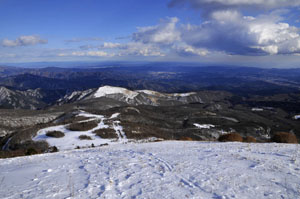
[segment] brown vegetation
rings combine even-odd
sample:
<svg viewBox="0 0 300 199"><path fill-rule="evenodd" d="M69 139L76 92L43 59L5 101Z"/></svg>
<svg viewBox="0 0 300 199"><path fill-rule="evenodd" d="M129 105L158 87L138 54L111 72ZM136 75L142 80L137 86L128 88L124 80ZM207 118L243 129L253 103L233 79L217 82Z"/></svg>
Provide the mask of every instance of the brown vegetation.
<svg viewBox="0 0 300 199"><path fill-rule="evenodd" d="M63 137L66 135L62 132L58 131L49 131L51 132L47 132L46 135L46 136L50 137L59 138Z"/></svg>
<svg viewBox="0 0 300 199"><path fill-rule="evenodd" d="M80 135L79 138L81 140L91 140L93 139L89 136L85 135Z"/></svg>
<svg viewBox="0 0 300 199"><path fill-rule="evenodd" d="M271 139L272 142L281 143L298 143L297 137L294 134L286 132L277 132L279 133L275 133L273 137Z"/></svg>
<svg viewBox="0 0 300 199"><path fill-rule="evenodd" d="M108 128L104 128L106 129L99 129L94 131L93 133L94 133L98 136L105 139L111 139L118 138L118 137L114 129Z"/></svg>
<svg viewBox="0 0 300 199"><path fill-rule="evenodd" d="M218 140L218 141L223 142L242 142L243 140L242 136L241 136L237 133L228 133L230 134L225 134L220 136Z"/></svg>
<svg viewBox="0 0 300 199"><path fill-rule="evenodd" d="M255 140L257 139L252 136L248 136L242 140L245 142L250 143L256 143L257 141Z"/></svg>
<svg viewBox="0 0 300 199"><path fill-rule="evenodd" d="M74 123L70 124L67 128L72 131L85 131L90 130L96 127L97 127L98 123L94 121L90 121L88 122Z"/></svg>
<svg viewBox="0 0 300 199"><path fill-rule="evenodd" d="M189 137L182 137L177 140L186 141L194 141L193 138Z"/></svg>

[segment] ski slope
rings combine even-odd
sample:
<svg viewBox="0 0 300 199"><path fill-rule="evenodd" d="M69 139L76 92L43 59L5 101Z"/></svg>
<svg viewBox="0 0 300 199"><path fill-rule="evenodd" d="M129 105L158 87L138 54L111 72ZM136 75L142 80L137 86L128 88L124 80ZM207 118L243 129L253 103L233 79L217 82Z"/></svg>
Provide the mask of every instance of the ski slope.
<svg viewBox="0 0 300 199"><path fill-rule="evenodd" d="M38 198L42 199L51 198L105 198L109 199L130 198L168 198L227 199L231 198L242 199L258 199L262 198L273 199L297 199L300 195L300 154L298 145L278 144L215 143L209 142L192 142L168 141L167 142L118 144L95 148L77 150L8 159L0 159L0 198Z"/></svg>

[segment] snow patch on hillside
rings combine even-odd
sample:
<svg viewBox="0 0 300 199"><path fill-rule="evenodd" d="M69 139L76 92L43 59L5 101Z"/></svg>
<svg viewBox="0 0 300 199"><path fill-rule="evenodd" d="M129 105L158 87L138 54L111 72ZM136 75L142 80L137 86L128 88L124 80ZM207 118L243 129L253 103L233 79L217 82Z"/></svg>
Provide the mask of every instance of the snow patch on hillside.
<svg viewBox="0 0 300 199"><path fill-rule="evenodd" d="M56 146L60 150L69 150L73 149L77 147L91 147L91 145L98 146L105 144L109 144L116 143L116 140L110 139L103 139L98 136L93 132L97 130L102 129L110 128L110 126L104 123L107 119L102 115L98 115L89 113L81 111L75 116L79 116L88 118L90 119L79 121L78 123L94 121L98 122L98 125L96 127L86 131L72 131L68 129L68 124L64 125L59 125L46 128L39 130L34 138L31 139L34 141L47 141L50 146ZM127 143L128 141L122 126L121 127L120 121L113 121L113 125L112 127L115 131L118 137L118 143ZM58 138L46 136L47 132L51 132L52 131L59 131L64 133L64 137ZM92 140L82 140L78 138L82 135L89 136ZM121 113L115 113L108 119L115 119Z"/></svg>
<svg viewBox="0 0 300 199"><path fill-rule="evenodd" d="M216 127L214 126L216 125L208 124L200 124L194 123L194 127L195 125L197 128L204 129L208 129Z"/></svg>
<svg viewBox="0 0 300 199"><path fill-rule="evenodd" d="M119 87L105 86L104 86L99 88L98 89L94 94L94 97L98 98L99 97L105 97L106 95L115 94L122 94L126 96L126 98L131 99L133 99L140 93L132 91L124 88Z"/></svg>
<svg viewBox="0 0 300 199"><path fill-rule="evenodd" d="M246 199L261 198L272 199L276 198L295 199L300 197L300 155L298 145L288 144L272 144L219 143L201 142L180 142L170 141L144 144L125 144L111 145L98 148L78 150L0 160L1 171L0 176L1 187L0 192L0 198L33 198L37 199L52 198L107 198L111 199L128 198L171 198L226 199L233 198Z"/></svg>

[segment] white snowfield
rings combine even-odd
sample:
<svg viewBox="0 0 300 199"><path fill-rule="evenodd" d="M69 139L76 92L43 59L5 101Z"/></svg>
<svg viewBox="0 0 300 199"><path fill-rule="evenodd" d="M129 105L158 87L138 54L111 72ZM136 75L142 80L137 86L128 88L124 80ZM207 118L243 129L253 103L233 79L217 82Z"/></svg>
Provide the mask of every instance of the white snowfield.
<svg viewBox="0 0 300 199"><path fill-rule="evenodd" d="M255 144L233 143L191 142L170 141L163 142L136 144L119 144L96 148L77 150L0 160L0 198L14 199L19 198L42 199L51 198L76 198L80 199L93 198L113 199L146 198L157 199L172 198L181 199L185 198L206 199L259 199L263 198L270 199L298 199L300 195L300 160L299 145L287 144Z"/></svg>
<svg viewBox="0 0 300 199"><path fill-rule="evenodd" d="M216 127L214 126L216 125L208 124L200 124L194 123L194 126L201 129L208 129Z"/></svg>
<svg viewBox="0 0 300 199"><path fill-rule="evenodd" d="M81 111L76 115L88 118L90 118L85 120L79 122L79 123L83 122L94 121L98 122L98 124L95 128L85 131L72 131L68 130L68 124L49 127L47 128L41 129L38 131L36 136L31 139L34 141L47 141L50 146L56 146L60 150L69 150L74 149L77 147L84 147L99 146L105 144L116 144L116 140L120 143L125 143L129 141L126 136L122 126L120 125L120 121L112 121L113 125L110 127L109 125L105 124L107 120L113 119L117 119L120 113L114 113L110 118L106 118L102 115L98 115L89 113ZM107 128L113 128L118 136L118 140L110 139L103 139L98 136L93 132L100 129L105 129ZM47 132L51 132L52 131L59 131L64 133L64 137L58 138L50 137L46 136ZM82 135L90 136L91 140L82 140L78 137Z"/></svg>
<svg viewBox="0 0 300 199"><path fill-rule="evenodd" d="M137 92L129 90L124 88L118 87L106 86L102 86L104 87L97 88L99 89L95 92L94 97L98 98L99 97L105 97L106 95L113 94L119 94L117 93L123 94L127 97L125 98L131 99L135 98L138 94Z"/></svg>
<svg viewBox="0 0 300 199"><path fill-rule="evenodd" d="M104 87L99 87L93 96L96 98L100 97L104 97L111 94L123 94L126 98L127 100L132 99L133 99L139 95L140 93L144 93L150 95L152 95L158 97L188 97L188 96L196 94L195 92L185 93L176 93L170 94L162 93L154 91L148 90L139 90L133 91L120 87L106 86L102 86ZM74 96L71 96L70 99Z"/></svg>

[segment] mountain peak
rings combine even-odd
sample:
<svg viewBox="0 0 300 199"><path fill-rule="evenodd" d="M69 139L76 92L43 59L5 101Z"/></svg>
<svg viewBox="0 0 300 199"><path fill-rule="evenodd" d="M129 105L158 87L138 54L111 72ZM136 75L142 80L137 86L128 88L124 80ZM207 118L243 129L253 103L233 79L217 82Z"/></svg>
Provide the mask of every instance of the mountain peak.
<svg viewBox="0 0 300 199"><path fill-rule="evenodd" d="M104 97L111 94L122 94L126 96L126 98L131 99L135 98L139 93L134 91L129 90L125 88L109 86L102 86L104 87L99 87L97 91L94 93L94 97L98 98L100 97Z"/></svg>

